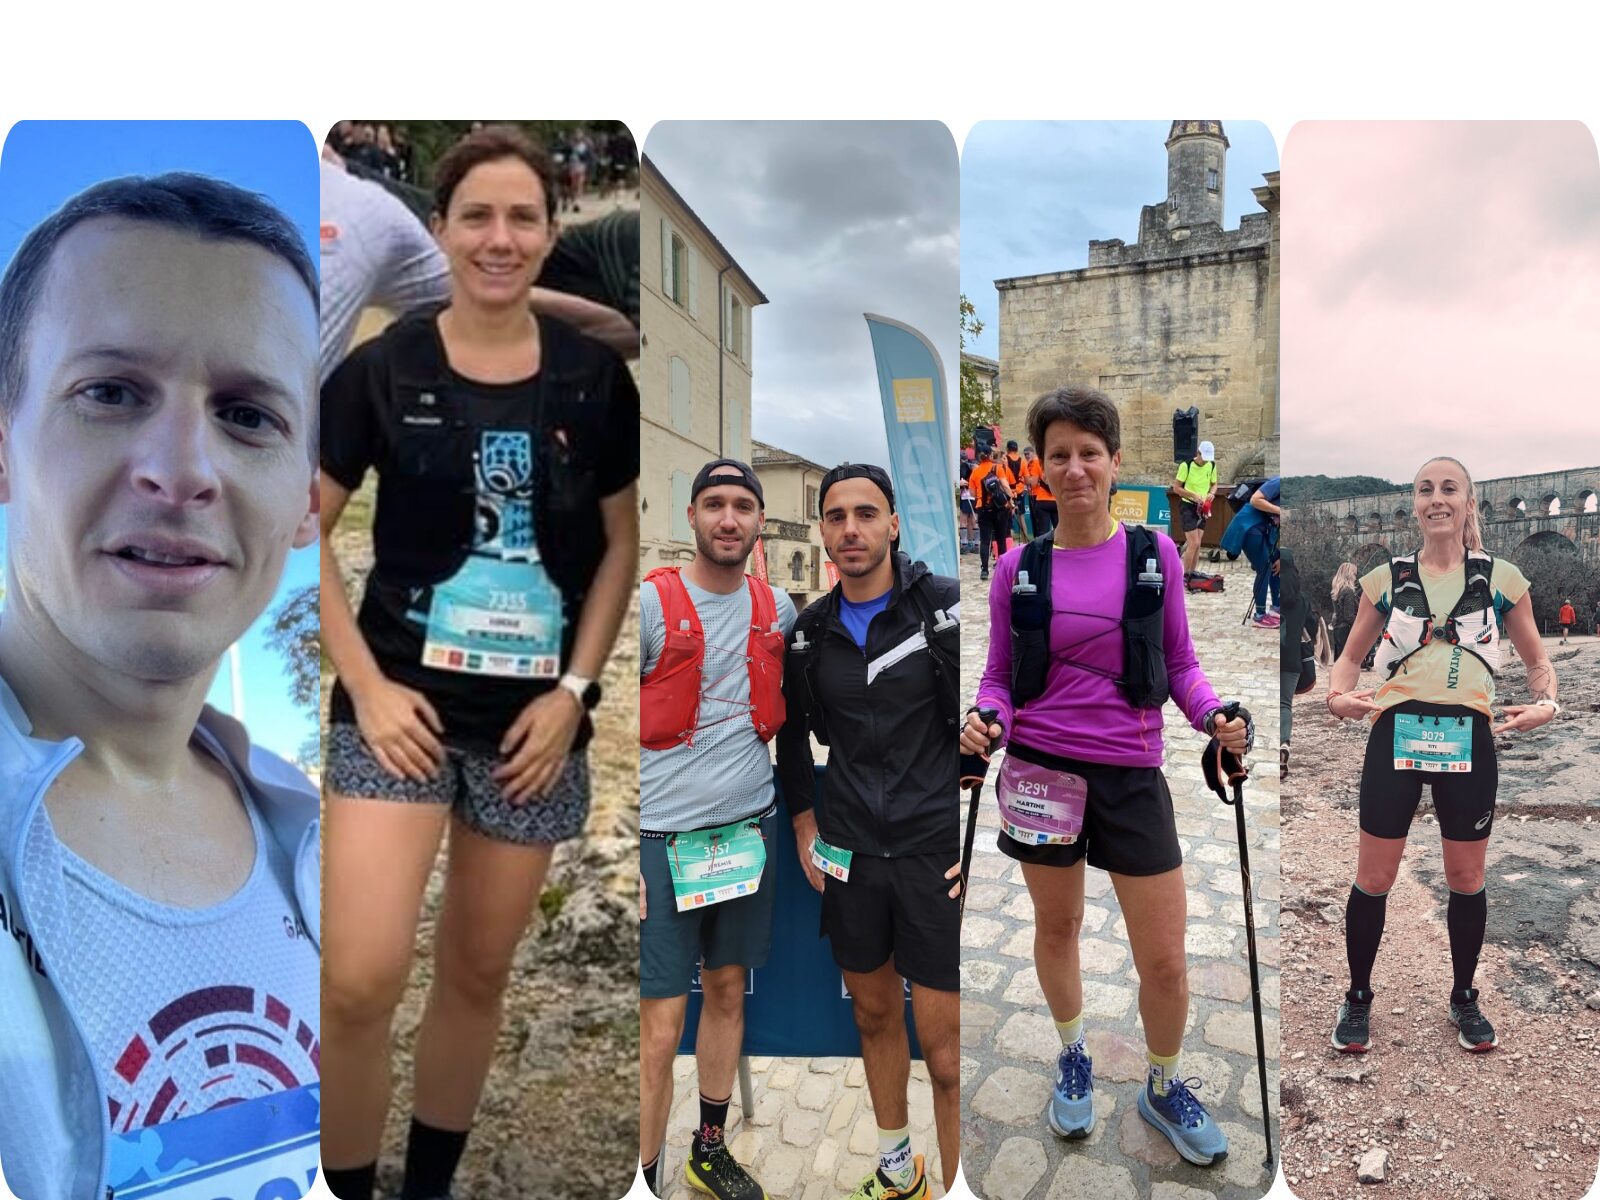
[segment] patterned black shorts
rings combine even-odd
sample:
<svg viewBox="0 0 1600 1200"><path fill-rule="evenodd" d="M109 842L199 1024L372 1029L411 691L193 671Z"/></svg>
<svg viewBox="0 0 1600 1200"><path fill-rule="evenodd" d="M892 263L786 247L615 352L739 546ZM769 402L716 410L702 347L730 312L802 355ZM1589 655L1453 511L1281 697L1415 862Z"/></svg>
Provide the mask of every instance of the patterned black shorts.
<svg viewBox="0 0 1600 1200"><path fill-rule="evenodd" d="M569 755L560 776L548 794L518 805L507 802L491 773L501 762L496 755L446 746L447 761L437 778L420 782L391 775L373 758L356 725L335 723L329 727L325 782L328 790L346 797L448 805L465 825L490 838L521 845L555 843L578 836L583 831L590 800L589 769L585 750Z"/></svg>

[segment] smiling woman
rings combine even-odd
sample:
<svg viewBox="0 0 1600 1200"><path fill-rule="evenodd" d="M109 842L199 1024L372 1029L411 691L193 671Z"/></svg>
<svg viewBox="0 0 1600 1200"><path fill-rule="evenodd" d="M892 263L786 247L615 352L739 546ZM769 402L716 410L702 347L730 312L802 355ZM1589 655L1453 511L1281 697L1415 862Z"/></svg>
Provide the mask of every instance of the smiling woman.
<svg viewBox="0 0 1600 1200"><path fill-rule="evenodd" d="M26 955L0 955L0 1088L24 1101L0 1111L0 1166L16 1194L53 1200L116 1194L176 1195L195 1171L214 1184L302 1196L316 1175L319 1133L320 911L316 792L302 775L251 745L243 727L204 705L221 659L273 600L291 551L315 541L316 273L297 228L273 203L224 179L183 171L97 182L69 197L82 130L27 130L22 157L5 159L4 202L41 192L47 174L63 202L22 237L0 283L0 502L6 503L6 604L0 642L0 904ZM133 158L182 159L187 125L125 130ZM311 168L300 158L299 190L309 192Z"/></svg>
<svg viewBox="0 0 1600 1200"><path fill-rule="evenodd" d="M603 330L632 329L621 311L536 287L565 239L556 222L564 181L552 154L519 126L490 126L463 132L433 164L426 229L398 200L391 176L358 177L375 162L369 143L335 130L324 167L324 260L333 263L324 347L349 335L333 326L333 314L388 300L398 263L366 252L392 242L432 265L434 304L414 293L398 297L399 318L332 369L322 388L322 606L326 651L336 672L327 713L327 920L324 1162L329 1189L343 1200L373 1196L390 1104L391 1026L406 998L431 871L449 830L431 981L414 1048L415 1078L400 1194L421 1200L449 1193L508 1021L525 1044L527 1015L504 1002L557 845L584 833L591 806L590 748L602 676L624 617L635 571L638 401L631 373ZM357 610L346 590L340 520L371 472L377 477L371 524L372 566ZM465 1172L485 1194L517 1194L527 1181L499 1173L503 1126L489 1123ZM601 1191L622 1193L632 1169L623 1152ZM525 1086L517 1088L524 1118L534 1109ZM631 1043L604 1049L631 1058ZM552 1145L556 1159L579 1148Z"/></svg>

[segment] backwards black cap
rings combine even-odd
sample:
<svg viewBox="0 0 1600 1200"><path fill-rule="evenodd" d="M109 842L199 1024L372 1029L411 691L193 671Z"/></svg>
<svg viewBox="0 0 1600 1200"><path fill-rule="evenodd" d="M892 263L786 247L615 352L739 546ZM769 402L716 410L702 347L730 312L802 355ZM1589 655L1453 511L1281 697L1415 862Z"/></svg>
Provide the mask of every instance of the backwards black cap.
<svg viewBox="0 0 1600 1200"><path fill-rule="evenodd" d="M764 496L759 479L747 464L730 458L724 458L710 461L702 467L693 481L690 500L692 504L701 492L709 487L724 484L734 484L745 487L755 495L760 505L764 508Z"/></svg>
<svg viewBox="0 0 1600 1200"><path fill-rule="evenodd" d="M844 463L830 470L824 475L819 488L818 513L819 519L825 511L825 500L828 489L834 484L847 479L864 478L873 483L886 497L890 513L895 513L895 504L893 486L888 474L883 468L869 464L856 464Z"/></svg>

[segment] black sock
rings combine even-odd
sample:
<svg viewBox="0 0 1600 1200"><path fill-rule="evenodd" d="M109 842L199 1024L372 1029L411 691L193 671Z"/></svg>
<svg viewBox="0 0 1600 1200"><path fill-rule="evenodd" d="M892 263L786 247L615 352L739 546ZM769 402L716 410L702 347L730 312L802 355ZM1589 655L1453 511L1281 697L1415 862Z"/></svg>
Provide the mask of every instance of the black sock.
<svg viewBox="0 0 1600 1200"><path fill-rule="evenodd" d="M709 1100L702 1092L699 1097L700 1113L700 1128L696 1136L696 1144L702 1147L709 1148L722 1143L731 1096L718 1101Z"/></svg>
<svg viewBox="0 0 1600 1200"><path fill-rule="evenodd" d="M407 1145L401 1200L432 1200L447 1195L470 1131L449 1131L430 1126L413 1117Z"/></svg>
<svg viewBox="0 0 1600 1200"><path fill-rule="evenodd" d="M654 1195L659 1195L659 1174L661 1161L659 1154L656 1158L642 1166L642 1172L647 1189Z"/></svg>
<svg viewBox="0 0 1600 1200"><path fill-rule="evenodd" d="M329 1191L340 1200L372 1200L375 1187L376 1162L359 1167L346 1169L323 1168L323 1179Z"/></svg>
<svg viewBox="0 0 1600 1200"><path fill-rule="evenodd" d="M1387 893L1372 895L1352 884L1346 912L1345 932L1347 956L1351 981L1351 990L1366 992L1371 991L1371 971L1381 939L1385 920Z"/></svg>
<svg viewBox="0 0 1600 1200"><path fill-rule="evenodd" d="M1487 906L1485 889L1481 888L1476 892L1469 894L1450 891L1447 912L1447 921L1454 978L1454 988L1459 992L1471 988L1485 934Z"/></svg>

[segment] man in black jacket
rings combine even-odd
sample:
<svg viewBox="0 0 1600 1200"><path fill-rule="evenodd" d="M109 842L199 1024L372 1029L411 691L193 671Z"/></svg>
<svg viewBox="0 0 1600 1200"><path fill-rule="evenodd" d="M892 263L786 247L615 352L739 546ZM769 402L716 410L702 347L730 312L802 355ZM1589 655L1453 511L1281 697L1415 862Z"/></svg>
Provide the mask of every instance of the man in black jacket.
<svg viewBox="0 0 1600 1200"><path fill-rule="evenodd" d="M904 1017L904 981L910 982L916 1027L930 1077L946 1190L953 1184L959 1152L959 768L953 735L959 724L959 584L898 552L899 524L890 477L880 467L845 464L827 473L820 486L819 504L823 544L841 574L840 584L797 618L785 664L786 723L778 735L778 773L793 820L800 860L813 886L823 893L822 926L850 993L879 1132L880 1167L854 1194L861 1200L897 1195L907 1200L924 1200L928 1193L922 1155L911 1154L908 1132L909 1045ZM819 807L813 811L812 733L830 750Z"/></svg>

